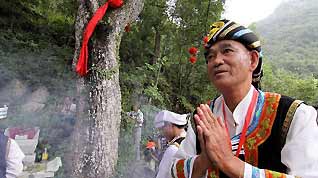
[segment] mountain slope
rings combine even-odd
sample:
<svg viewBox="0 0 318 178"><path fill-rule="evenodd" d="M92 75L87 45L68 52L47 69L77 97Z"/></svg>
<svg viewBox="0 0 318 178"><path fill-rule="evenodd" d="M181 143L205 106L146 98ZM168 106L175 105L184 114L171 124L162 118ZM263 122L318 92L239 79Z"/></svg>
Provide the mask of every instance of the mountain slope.
<svg viewBox="0 0 318 178"><path fill-rule="evenodd" d="M311 74L318 75L318 34L316 29L318 28L318 4L316 0L292 0L282 3L274 12L272 15L256 24L256 29L261 35L263 42L263 46L265 58L270 59L273 64L278 68L282 68L301 74Z"/></svg>

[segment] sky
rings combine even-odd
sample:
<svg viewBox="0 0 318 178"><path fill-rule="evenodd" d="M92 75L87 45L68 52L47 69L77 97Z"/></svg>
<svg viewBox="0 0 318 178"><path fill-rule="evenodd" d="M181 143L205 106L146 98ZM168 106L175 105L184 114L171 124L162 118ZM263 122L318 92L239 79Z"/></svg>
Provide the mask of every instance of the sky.
<svg viewBox="0 0 318 178"><path fill-rule="evenodd" d="M240 24L247 26L254 22L256 22L265 18L274 12L275 8L281 3L286 1L288 0L226 0L225 8L225 12L222 17L225 18L232 20Z"/></svg>

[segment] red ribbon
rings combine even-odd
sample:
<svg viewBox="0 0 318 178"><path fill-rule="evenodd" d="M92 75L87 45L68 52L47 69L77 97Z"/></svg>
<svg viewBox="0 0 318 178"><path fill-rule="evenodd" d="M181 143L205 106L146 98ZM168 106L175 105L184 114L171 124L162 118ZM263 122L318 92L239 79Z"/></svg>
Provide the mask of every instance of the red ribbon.
<svg viewBox="0 0 318 178"><path fill-rule="evenodd" d="M235 155L238 157L242 148L242 147L245 142L246 138L246 134L247 130L252 118L253 109L255 106L257 101L258 95L258 93L256 89L254 89L252 99L249 105L248 110L246 115L245 120L241 134L239 142L238 148ZM225 126L227 131L229 137L229 131L228 131L226 115L224 103L224 99L222 102L222 107L224 119ZM231 142L230 145L232 146Z"/></svg>
<svg viewBox="0 0 318 178"><path fill-rule="evenodd" d="M89 21L87 26L84 32L83 36L82 45L80 53L76 67L76 71L80 76L84 76L87 74L88 70L87 71L88 59L88 49L87 45L90 38L93 33L95 28L97 24L103 17L108 7L109 6L113 8L117 8L122 6L123 2L122 0L108 0L105 4L98 9L97 10L90 21Z"/></svg>

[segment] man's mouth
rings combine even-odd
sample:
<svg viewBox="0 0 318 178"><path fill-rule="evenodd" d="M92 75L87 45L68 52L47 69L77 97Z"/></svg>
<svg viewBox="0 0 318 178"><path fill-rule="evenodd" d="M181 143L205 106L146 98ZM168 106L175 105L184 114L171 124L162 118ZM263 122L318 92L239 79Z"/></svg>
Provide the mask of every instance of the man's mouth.
<svg viewBox="0 0 318 178"><path fill-rule="evenodd" d="M215 75L221 74L227 72L226 70L217 70L219 71L215 71L214 74Z"/></svg>

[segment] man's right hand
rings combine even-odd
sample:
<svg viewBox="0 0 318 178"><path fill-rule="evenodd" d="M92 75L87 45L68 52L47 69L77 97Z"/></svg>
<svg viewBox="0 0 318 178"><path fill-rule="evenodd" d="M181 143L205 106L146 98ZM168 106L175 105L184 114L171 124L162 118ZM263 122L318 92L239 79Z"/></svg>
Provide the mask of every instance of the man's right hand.
<svg viewBox="0 0 318 178"><path fill-rule="evenodd" d="M201 105L197 109L198 113L196 117L196 121L198 125L197 127L198 131L198 135L200 139L204 138L204 147L204 151L208 160L215 166L230 177L240 177L244 171L244 162L238 158L234 156L232 152L230 139L226 129L225 125L220 117L217 118L210 110L209 106L205 105Z"/></svg>
<svg viewBox="0 0 318 178"><path fill-rule="evenodd" d="M202 128L198 125L197 126L197 130L198 138L200 143L201 151L200 155L197 156L194 162L194 164L192 174L192 178L199 178L205 175L207 170L212 164L208 157L206 150L206 147L203 132ZM200 119L198 115L196 113L194 116L196 122L199 122L196 120Z"/></svg>

